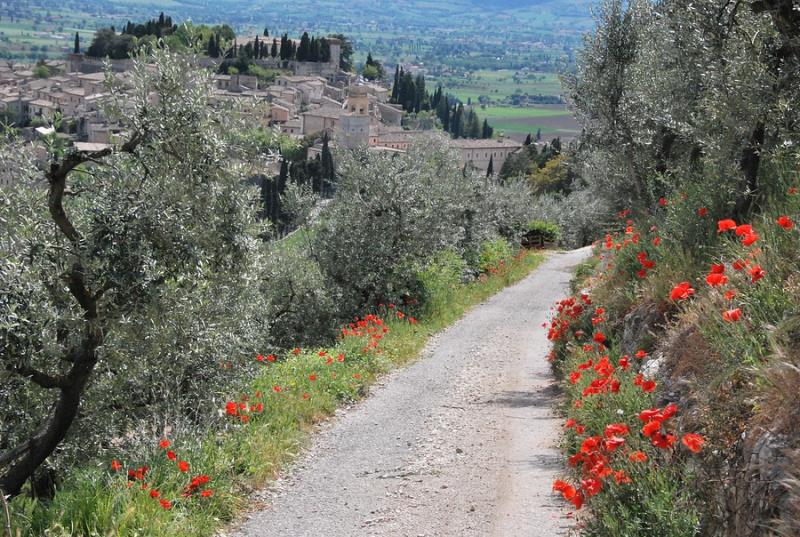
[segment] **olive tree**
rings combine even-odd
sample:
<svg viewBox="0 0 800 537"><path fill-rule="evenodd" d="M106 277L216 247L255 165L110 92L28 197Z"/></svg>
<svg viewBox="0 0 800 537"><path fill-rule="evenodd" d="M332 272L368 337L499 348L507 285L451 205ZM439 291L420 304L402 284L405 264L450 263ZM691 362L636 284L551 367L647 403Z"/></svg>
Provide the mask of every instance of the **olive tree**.
<svg viewBox="0 0 800 537"><path fill-rule="evenodd" d="M18 495L23 485L81 423L95 423L94 436L104 437L127 432L118 421L131 408L153 408L168 392L189 393L194 382L208 387L220 374L219 362L228 358L223 354L243 349L266 339L267 323L260 317L257 267L259 263L255 193L243 184L247 172L237 146L238 114L224 114L210 105L211 75L193 65L191 59L164 49L136 57L130 79L124 87L109 74L110 97L105 114L124 128L121 143L96 151L79 151L52 146L48 162L38 166L30 147L13 139L0 147L1 165L12 178L12 186L0 188L0 361L0 488L5 494ZM96 446L95 438L80 436L80 442Z"/></svg>
<svg viewBox="0 0 800 537"><path fill-rule="evenodd" d="M322 212L316 226L312 251L332 289L336 289L346 303L345 314L356 312L362 307L409 297L417 298L420 290L416 272L436 253L445 249L454 249L466 255L471 250L476 251L480 242L505 231L512 235L522 230L529 199L527 190L517 185L506 188L490 182L479 174L466 171L460 164L457 155L444 136L431 134L416 143L405 153L374 152L366 148L339 155L337 195Z"/></svg>

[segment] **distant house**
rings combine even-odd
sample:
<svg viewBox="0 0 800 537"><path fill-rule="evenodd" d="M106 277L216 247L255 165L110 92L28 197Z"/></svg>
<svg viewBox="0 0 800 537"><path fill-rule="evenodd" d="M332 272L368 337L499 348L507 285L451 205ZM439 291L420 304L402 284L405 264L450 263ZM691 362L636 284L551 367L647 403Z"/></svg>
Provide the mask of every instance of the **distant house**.
<svg viewBox="0 0 800 537"><path fill-rule="evenodd" d="M458 139L452 140L452 145L458 149L460 154L461 165L470 164L480 171L485 173L488 169L489 162L492 161L495 173L499 171L507 158L522 147L521 143L508 138L503 138L499 139Z"/></svg>

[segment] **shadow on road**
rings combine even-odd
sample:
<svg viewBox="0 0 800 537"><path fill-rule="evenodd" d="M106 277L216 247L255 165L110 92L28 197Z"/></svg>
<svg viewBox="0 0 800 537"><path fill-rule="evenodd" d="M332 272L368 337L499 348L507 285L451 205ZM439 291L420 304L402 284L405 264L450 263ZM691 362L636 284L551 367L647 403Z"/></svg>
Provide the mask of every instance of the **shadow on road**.
<svg viewBox="0 0 800 537"><path fill-rule="evenodd" d="M541 407L553 408L561 394L560 388L555 384L551 384L541 389L533 391L506 391L502 392L496 397L487 401L486 404L490 404L512 408Z"/></svg>

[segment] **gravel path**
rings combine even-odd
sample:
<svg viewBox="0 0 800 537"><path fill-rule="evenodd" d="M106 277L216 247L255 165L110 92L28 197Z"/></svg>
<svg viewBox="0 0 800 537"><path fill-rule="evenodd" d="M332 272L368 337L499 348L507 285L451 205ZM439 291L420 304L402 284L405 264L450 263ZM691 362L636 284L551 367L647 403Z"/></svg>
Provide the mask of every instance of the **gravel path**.
<svg viewBox="0 0 800 537"><path fill-rule="evenodd" d="M254 513L231 533L239 537L365 537L369 536L552 537L567 535L568 520L561 504L551 492L552 481L562 468L563 458L555 447L561 423L552 410L559 396L545 357L550 348L542 325L555 301L567 294L572 267L590 254L588 249L551 255L531 276L470 311L463 319L431 340L419 361L382 379L369 397L321 426L309 447L287 474L256 499L269 505L265 510Z"/></svg>

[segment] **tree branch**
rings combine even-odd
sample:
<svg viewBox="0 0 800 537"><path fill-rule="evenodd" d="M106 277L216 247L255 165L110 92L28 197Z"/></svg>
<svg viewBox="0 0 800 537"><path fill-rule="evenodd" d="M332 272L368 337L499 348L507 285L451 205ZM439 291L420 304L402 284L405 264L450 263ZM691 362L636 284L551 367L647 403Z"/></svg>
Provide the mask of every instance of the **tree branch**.
<svg viewBox="0 0 800 537"><path fill-rule="evenodd" d="M45 373L28 365L22 364L18 364L14 365L9 365L7 369L12 372L29 379L30 380L41 387L47 389L63 388L68 385L69 381L66 377L56 377Z"/></svg>

